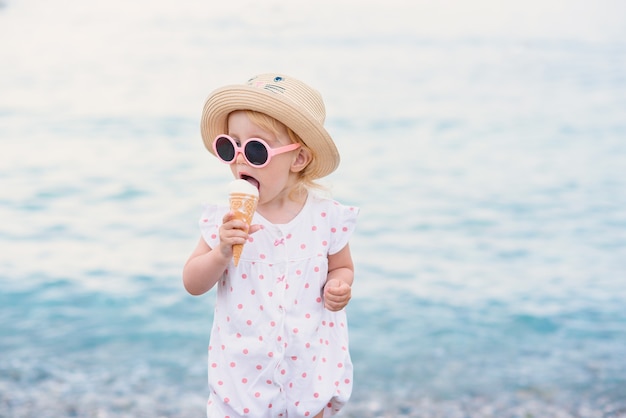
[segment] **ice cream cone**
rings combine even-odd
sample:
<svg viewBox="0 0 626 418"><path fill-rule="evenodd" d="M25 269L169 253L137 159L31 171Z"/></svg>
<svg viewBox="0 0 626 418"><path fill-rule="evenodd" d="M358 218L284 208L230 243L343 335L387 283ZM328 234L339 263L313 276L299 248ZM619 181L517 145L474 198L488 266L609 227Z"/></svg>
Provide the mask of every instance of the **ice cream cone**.
<svg viewBox="0 0 626 418"><path fill-rule="evenodd" d="M250 226L258 201L258 190L245 180L236 180L230 183L229 192L230 209L234 212L236 219L242 220ZM233 259L235 266L237 266L243 250L243 244L235 244L233 247Z"/></svg>

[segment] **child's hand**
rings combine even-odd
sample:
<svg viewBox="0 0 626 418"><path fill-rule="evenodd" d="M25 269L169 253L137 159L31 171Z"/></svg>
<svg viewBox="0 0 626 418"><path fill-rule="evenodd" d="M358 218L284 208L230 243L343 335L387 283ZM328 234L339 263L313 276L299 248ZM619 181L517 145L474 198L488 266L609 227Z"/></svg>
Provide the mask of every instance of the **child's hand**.
<svg viewBox="0 0 626 418"><path fill-rule="evenodd" d="M220 245L219 245L221 254L228 259L232 258L233 254L233 245L238 244L245 244L249 235L259 230L262 226L258 225L254 225L248 226L244 221L236 219L233 211L229 211L223 218L223 223L219 229Z"/></svg>
<svg viewBox="0 0 626 418"><path fill-rule="evenodd" d="M326 285L324 287L325 308L331 311L338 311L344 308L348 303L351 298L351 286L339 279L332 279L327 281Z"/></svg>

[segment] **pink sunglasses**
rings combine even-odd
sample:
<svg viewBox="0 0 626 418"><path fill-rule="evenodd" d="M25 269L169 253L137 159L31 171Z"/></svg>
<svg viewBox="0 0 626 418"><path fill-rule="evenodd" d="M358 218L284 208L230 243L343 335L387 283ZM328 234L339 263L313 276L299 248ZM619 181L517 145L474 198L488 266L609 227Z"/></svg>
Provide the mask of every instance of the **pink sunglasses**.
<svg viewBox="0 0 626 418"><path fill-rule="evenodd" d="M218 135L213 142L213 149L216 156L225 163L230 164L234 163L238 154L241 153L249 164L257 168L262 168L269 164L273 156L294 150L300 147L300 144L292 144L272 149L266 142L259 138L249 138L241 147L234 139L227 135Z"/></svg>

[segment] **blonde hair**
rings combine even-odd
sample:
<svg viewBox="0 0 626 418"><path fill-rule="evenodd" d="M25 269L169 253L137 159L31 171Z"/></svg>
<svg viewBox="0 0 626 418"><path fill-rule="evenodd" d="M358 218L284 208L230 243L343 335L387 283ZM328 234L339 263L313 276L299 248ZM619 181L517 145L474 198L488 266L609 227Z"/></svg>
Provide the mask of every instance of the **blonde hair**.
<svg viewBox="0 0 626 418"><path fill-rule="evenodd" d="M284 124L276 119L266 114L260 112L249 110L244 110L244 111L248 117L254 124L267 131L278 135L283 126L286 130L288 135L292 142L300 144L302 148L306 149L311 156L311 161L317 158L316 153L310 148L306 144L294 131ZM309 189L317 189L326 191L325 187L314 181L314 179L310 174L310 164L297 174L299 174L298 180L299 182L294 192L299 192L302 188Z"/></svg>

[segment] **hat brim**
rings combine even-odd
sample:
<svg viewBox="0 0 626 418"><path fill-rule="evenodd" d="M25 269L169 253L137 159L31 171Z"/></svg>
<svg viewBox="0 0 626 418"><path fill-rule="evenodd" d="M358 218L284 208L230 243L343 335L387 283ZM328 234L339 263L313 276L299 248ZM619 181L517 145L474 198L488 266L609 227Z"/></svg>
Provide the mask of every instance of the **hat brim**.
<svg viewBox="0 0 626 418"><path fill-rule="evenodd" d="M307 169L312 179L322 178L333 172L339 165L340 159L338 151L331 137L324 127L307 112L296 104L278 94L245 85L233 85L223 87L212 92L206 101L203 110L201 122L201 134L205 147L213 154L212 142L217 135L226 133L228 115L232 112L238 110L251 110L263 113L274 118L293 130L314 153L314 157Z"/></svg>

